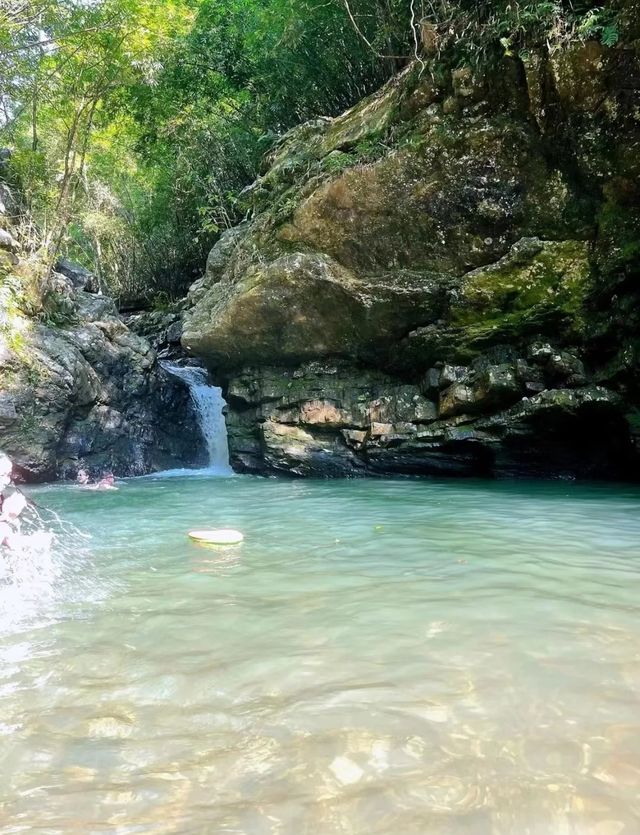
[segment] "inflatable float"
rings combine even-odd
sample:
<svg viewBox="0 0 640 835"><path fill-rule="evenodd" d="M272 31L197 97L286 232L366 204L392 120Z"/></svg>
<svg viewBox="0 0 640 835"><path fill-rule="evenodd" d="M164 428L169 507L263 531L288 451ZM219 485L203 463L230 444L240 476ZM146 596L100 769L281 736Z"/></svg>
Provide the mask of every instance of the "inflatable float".
<svg viewBox="0 0 640 835"><path fill-rule="evenodd" d="M188 533L189 538L195 542L202 544L213 545L227 545L238 544L242 542L244 538L243 534L237 530L229 529L203 529L190 531Z"/></svg>

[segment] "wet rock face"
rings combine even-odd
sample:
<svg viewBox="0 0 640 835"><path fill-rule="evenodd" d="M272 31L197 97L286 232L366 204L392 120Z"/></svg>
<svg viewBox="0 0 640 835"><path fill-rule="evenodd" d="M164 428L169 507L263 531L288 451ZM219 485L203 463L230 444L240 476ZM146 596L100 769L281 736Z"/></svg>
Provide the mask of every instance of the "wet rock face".
<svg viewBox="0 0 640 835"><path fill-rule="evenodd" d="M497 366L480 362L459 372L460 381L450 380L451 368L435 368L427 377L445 379L446 388L402 383L382 373L358 369L344 363L309 363L294 370L281 368L246 369L230 382L227 393L229 408L227 420L232 464L240 472L272 471L298 476L352 476L388 473L470 475L564 475L568 477L628 477L634 450L618 396L606 388L587 384L572 388L547 388L531 397L525 394L529 368L524 357ZM553 372L552 363L557 354L549 355L542 373L550 386Z"/></svg>
<svg viewBox="0 0 640 835"><path fill-rule="evenodd" d="M123 323L113 299L98 293L98 281L89 271L63 258L50 273L32 252L24 250L16 221L20 214L20 198L0 179L0 403L0 449L10 456L25 481L42 481L74 476L81 467L96 476L109 472L122 476L133 476L167 468L206 465L207 453L186 385L162 369L156 348L179 347L181 324L177 315L167 320L163 313L140 324L140 331L158 339L155 345Z"/></svg>
<svg viewBox="0 0 640 835"><path fill-rule="evenodd" d="M10 455L25 479L35 481L74 476L81 466L96 476L106 471L122 476L139 475L155 470L181 466L197 466L206 463L204 444L193 443L200 435L187 388L160 368L155 351L146 340L130 331L118 317L113 300L70 287L66 298L74 321L64 327L53 327L23 319L15 319L12 331L0 336L0 448Z"/></svg>
<svg viewBox="0 0 640 835"><path fill-rule="evenodd" d="M423 73L412 67L343 116L311 122L287 134L266 158L263 174L247 193L254 217L223 236L210 255L206 274L192 289L181 341L187 350L204 359L219 380L228 384L231 459L239 469L327 475L385 472L521 473L624 476L640 473L640 351L638 341L640 298L640 205L637 106L627 92L639 86L635 45L613 50L591 43L574 45L551 56L531 52L524 61L505 60L499 71L440 64Z"/></svg>

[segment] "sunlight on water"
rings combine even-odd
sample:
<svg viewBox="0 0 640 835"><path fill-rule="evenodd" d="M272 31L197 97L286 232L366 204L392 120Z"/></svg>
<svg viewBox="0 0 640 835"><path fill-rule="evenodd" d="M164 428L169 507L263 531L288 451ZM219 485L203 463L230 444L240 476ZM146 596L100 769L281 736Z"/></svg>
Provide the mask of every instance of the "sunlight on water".
<svg viewBox="0 0 640 835"><path fill-rule="evenodd" d="M175 478L131 480L114 493L93 493L70 487L41 488L33 494L93 537L74 552L54 555L58 572L49 592L9 627L0 620L0 833L246 833L252 835L636 835L640 830L640 602L640 490L618 486L420 481L292 482L246 478ZM206 526L238 528L247 536L242 546L207 550L188 543L186 530Z"/></svg>

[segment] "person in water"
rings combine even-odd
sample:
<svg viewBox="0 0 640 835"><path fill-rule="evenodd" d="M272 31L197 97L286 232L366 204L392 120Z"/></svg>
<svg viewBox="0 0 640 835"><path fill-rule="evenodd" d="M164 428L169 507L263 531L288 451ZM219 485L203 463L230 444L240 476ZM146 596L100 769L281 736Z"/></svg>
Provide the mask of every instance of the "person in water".
<svg viewBox="0 0 640 835"><path fill-rule="evenodd" d="M106 473L96 485L96 489L107 490L116 490L118 489L115 483L115 476L111 473Z"/></svg>
<svg viewBox="0 0 640 835"><path fill-rule="evenodd" d="M116 490L118 489L115 483L115 476L111 473L104 474L98 482L92 483L89 475L86 470L80 469L77 474L76 481L82 488L93 490Z"/></svg>
<svg viewBox="0 0 640 835"><path fill-rule="evenodd" d="M16 539L19 535L20 523L19 517L27 506L27 501L24 495L17 490L7 496L6 491L12 484L12 475L13 465L10 458L3 453L0 453L0 546L5 546L11 548L15 545Z"/></svg>
<svg viewBox="0 0 640 835"><path fill-rule="evenodd" d="M77 473L76 480L79 485L84 487L90 484L90 477L88 473L85 469L80 469Z"/></svg>

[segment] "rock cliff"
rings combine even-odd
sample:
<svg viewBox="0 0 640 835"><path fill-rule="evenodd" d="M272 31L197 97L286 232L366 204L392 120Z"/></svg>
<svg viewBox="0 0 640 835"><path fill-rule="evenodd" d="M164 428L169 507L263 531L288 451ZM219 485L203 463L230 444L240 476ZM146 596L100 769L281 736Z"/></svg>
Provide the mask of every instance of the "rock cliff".
<svg viewBox="0 0 640 835"><path fill-rule="evenodd" d="M640 351L638 306L640 254L640 76L637 41L629 35L612 49L591 41L470 67L447 55L411 66L377 93L337 119L321 119L294 129L268 154L262 175L247 193L252 219L225 233L211 252L204 277L193 286L184 323L183 346L205 360L228 394L231 457L236 469L314 475L369 473L495 473L622 477L638 477L640 425Z"/></svg>
<svg viewBox="0 0 640 835"><path fill-rule="evenodd" d="M5 185L1 216L4 238L0 234L0 448L11 456L23 477L31 482L73 476L81 466L96 476L108 470L117 475L137 475L171 467L204 465L207 457L203 442L197 443L200 434L186 386L163 370L150 343L127 328L119 316L112 298L91 293L91 275L67 262L61 262L43 287L44 305L36 315L25 313L24 292L36 266L22 249L7 206L9 191Z"/></svg>

